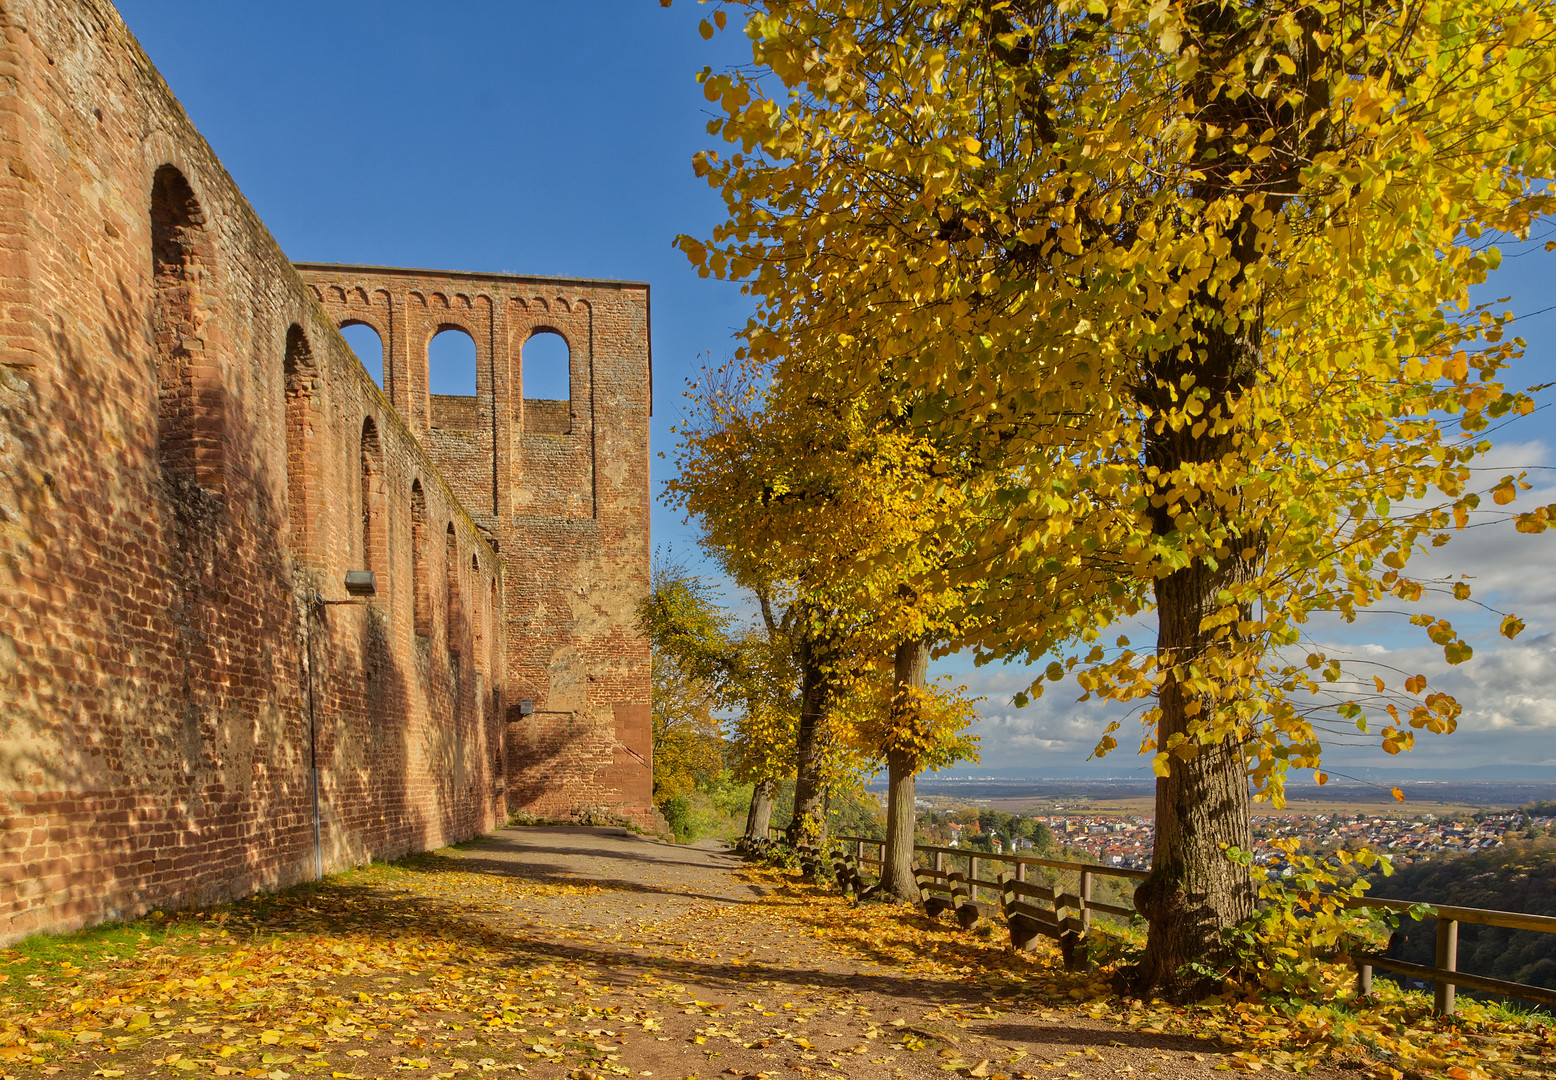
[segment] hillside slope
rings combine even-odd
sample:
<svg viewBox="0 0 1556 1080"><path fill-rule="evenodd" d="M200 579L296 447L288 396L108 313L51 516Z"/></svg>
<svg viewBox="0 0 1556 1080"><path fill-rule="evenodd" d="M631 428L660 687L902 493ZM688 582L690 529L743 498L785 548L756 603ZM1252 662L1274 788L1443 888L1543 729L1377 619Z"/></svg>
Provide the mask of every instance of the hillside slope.
<svg viewBox="0 0 1556 1080"><path fill-rule="evenodd" d="M1556 840L1547 838L1510 843L1496 850L1453 858L1419 863L1400 870L1388 879L1375 879L1370 895L1416 901L1556 916ZM1458 968L1468 972L1556 989L1556 935L1463 924L1459 925ZM1435 920L1414 923L1407 918L1389 953L1414 963L1434 963Z"/></svg>

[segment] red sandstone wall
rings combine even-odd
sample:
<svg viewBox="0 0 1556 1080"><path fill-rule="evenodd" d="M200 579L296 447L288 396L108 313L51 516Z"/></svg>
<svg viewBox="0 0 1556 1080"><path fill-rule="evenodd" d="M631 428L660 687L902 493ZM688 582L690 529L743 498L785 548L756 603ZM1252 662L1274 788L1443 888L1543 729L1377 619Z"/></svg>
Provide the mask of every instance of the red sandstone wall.
<svg viewBox="0 0 1556 1080"><path fill-rule="evenodd" d="M461 472L453 488L355 358L111 8L97 0L5 0L0 21L0 611L0 939L285 885L314 874L310 736L316 737L325 870L463 839L504 819L507 617L497 556L459 499L480 510L476 483ZM367 564L378 574L379 594L368 607L312 607L310 596L341 597L343 571ZM420 507L422 544L413 552L413 503ZM419 581L426 611L422 626L414 618Z"/></svg>
<svg viewBox="0 0 1556 1080"><path fill-rule="evenodd" d="M498 544L505 566L508 793L510 808L559 817L584 807L605 807L651 825L653 819L648 646L635 630L636 608L649 589L649 417L648 288L642 284L319 264L298 265L336 325L360 322L375 327L384 345L385 381L391 397L476 521ZM476 343L477 374L475 398L430 395L427 348L432 336L449 327L466 331ZM557 332L569 345L571 401L526 400L522 384L523 346L537 332ZM534 701L534 716L519 716L520 699Z"/></svg>

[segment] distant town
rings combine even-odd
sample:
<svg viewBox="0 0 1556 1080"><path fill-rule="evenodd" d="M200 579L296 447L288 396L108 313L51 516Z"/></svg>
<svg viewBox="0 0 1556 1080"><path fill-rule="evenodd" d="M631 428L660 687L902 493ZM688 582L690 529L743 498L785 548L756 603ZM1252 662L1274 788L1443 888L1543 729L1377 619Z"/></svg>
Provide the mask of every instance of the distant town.
<svg viewBox="0 0 1556 1080"><path fill-rule="evenodd" d="M1509 838L1556 836L1556 815L1515 810L1498 810L1451 816L1429 813L1267 813L1253 816L1255 860L1277 872L1294 872L1272 840L1294 838L1300 841L1299 855L1366 848L1388 856L1397 868L1435 857L1487 851L1502 846ZM1154 820L1151 814L1132 814L1054 811L1015 815L982 807L939 805L919 799L919 831L931 844L988 851L998 854L1057 854L1127 868L1149 869Z"/></svg>

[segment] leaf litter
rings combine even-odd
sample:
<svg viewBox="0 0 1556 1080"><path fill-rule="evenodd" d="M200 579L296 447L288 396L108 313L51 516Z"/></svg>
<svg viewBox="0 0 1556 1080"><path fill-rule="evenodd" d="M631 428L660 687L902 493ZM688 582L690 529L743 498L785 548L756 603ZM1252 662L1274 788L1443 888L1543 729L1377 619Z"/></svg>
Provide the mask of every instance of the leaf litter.
<svg viewBox="0 0 1556 1080"><path fill-rule="evenodd" d="M1451 1021L1431 1017L1429 997L1375 982L1375 1001L1352 1009L1340 969L1315 1003L1279 1005L1231 998L1185 1007L1120 998L1110 990L1111 969L1066 973L1055 950L1013 953L1001 929L984 923L969 933L905 907L854 902L790 874L711 857L698 866L685 850L626 837L591 836L591 845L659 849L638 862L587 860L567 845L533 846L573 830L508 830L493 840L333 876L325 881L209 909L165 914L0 949L0 1077L345 1077L522 1075L528 1078L875 1078L965 1076L983 1078L1169 1077L1264 1071L1375 1077L1379 1080L1484 1080L1552 1075L1556 1039L1548 1026L1469 1001Z"/></svg>

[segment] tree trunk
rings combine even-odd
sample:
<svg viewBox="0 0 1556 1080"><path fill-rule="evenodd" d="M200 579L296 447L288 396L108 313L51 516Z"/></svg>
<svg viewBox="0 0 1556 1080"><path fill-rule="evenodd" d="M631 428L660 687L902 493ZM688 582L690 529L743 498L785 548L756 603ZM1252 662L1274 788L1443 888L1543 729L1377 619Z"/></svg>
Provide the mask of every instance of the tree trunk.
<svg viewBox="0 0 1556 1080"><path fill-rule="evenodd" d="M881 892L902 902L915 903L921 898L913 871L915 820L915 778L920 766L918 753L895 746L888 753L888 798L886 835L881 880ZM899 736L917 731L921 727L919 694L926 684L929 647L926 639L900 641L894 655L893 729Z"/></svg>
<svg viewBox="0 0 1556 1080"><path fill-rule="evenodd" d="M1229 969L1236 959L1224 932L1252 916L1255 891L1248 870L1227 857L1224 846L1252 849L1249 788L1241 746L1230 739L1200 747L1192 760L1171 759L1169 775L1157 779L1152 870L1136 892L1135 904L1148 921L1147 947L1136 977L1136 991L1189 999L1219 987L1213 972ZM1217 592L1227 584L1227 570L1212 571L1199 561L1158 581L1159 656L1184 665L1204 654L1206 644L1199 630L1202 617L1218 609ZM1191 721L1185 707L1196 698L1207 711L1215 705L1185 689L1174 674L1169 674L1159 693L1158 747L1164 748L1175 733L1187 733Z"/></svg>
<svg viewBox="0 0 1556 1080"><path fill-rule="evenodd" d="M755 782L744 837L747 844L767 839L779 783L773 777Z"/></svg>
<svg viewBox="0 0 1556 1080"><path fill-rule="evenodd" d="M1221 697L1183 685L1185 679L1202 675L1244 648L1236 634L1218 641L1201 624L1224 606L1224 592L1254 578L1266 543L1262 536L1238 536L1230 525L1225 551L1215 561L1196 553L1188 564L1157 580L1155 590L1158 621L1157 661L1165 675L1158 692L1157 749L1170 752L1174 736L1186 736L1187 755L1171 754L1167 776L1157 778L1152 870L1136 892L1135 905L1148 921L1147 945L1135 979L1136 993L1186 1000L1220 988L1215 973L1235 966L1234 950L1224 934L1253 915L1255 891L1248 869L1227 857L1226 846L1251 851L1250 797L1242 744L1235 734L1205 745L1193 733L1237 703L1225 694L1233 688L1223 682ZM1211 404L1226 411L1252 380L1258 356L1253 340L1208 329L1202 332L1202 349L1193 360L1158 363L1159 385L1178 386L1186 367L1195 372L1199 383L1214 388ZM1196 434L1187 425L1175 432L1166 426L1146 439L1146 463L1158 467L1157 491L1172 487L1181 470L1236 453L1230 435ZM1161 492L1152 503L1153 528L1163 539L1174 535L1173 497Z"/></svg>
<svg viewBox="0 0 1556 1080"><path fill-rule="evenodd" d="M1208 275L1225 279L1225 286L1200 284L1186 309L1193 322L1181 348L1150 357L1135 394L1159 419L1146 425L1143 465L1155 470L1150 510L1153 532L1163 541L1180 544L1179 523L1186 520L1197 545L1214 544L1218 551L1193 550L1189 563L1156 580L1159 666L1167 674L1158 691L1158 750L1167 750L1174 736L1187 735L1195 754L1171 757L1167 775L1157 781L1152 871L1136 892L1136 905L1149 922L1147 946L1135 980L1136 993L1186 999L1220 988L1218 974L1236 965L1235 951L1224 933L1253 915L1256 894L1249 870L1228 858L1225 847L1251 850L1250 799L1242 730L1207 746L1190 734L1236 707L1235 686L1224 665L1235 655L1241 665L1262 663L1267 641L1232 634L1217 641L1201 624L1226 604L1225 594L1256 579L1265 557L1268 536L1243 530L1237 490L1226 485L1246 455L1241 424L1194 423L1183 411L1188 391L1201 398L1204 417L1231 417L1261 377L1263 328L1258 305L1247 305L1238 320L1227 320L1224 298L1243 286L1247 270L1262 259L1263 229L1251 203L1244 202L1235 219L1221 226L1234 272ZM1292 187L1289 162L1307 158L1291 141L1302 142L1305 119L1318 116L1309 102L1288 116L1252 95L1229 96L1220 89L1218 62L1207 62L1183 90L1201 124L1202 177L1191 188L1201 206L1246 189L1251 171L1264 191L1263 211L1277 214ZM1243 12L1217 5L1195 5L1187 40L1203 43L1208 58L1241 48ZM1272 126L1285 151L1257 164L1225 144L1234 130L1250 145L1261 145ZM1212 673L1221 664L1220 695L1201 693L1183 680ZM1239 599L1249 620L1251 601L1245 592Z"/></svg>
<svg viewBox="0 0 1556 1080"><path fill-rule="evenodd" d="M914 875L915 793L919 761L917 755L895 748L888 753L888 797L886 835L880 884L880 893L899 902L917 903L922 897Z"/></svg>
<svg viewBox="0 0 1556 1080"><path fill-rule="evenodd" d="M831 657L823 646L808 638L802 641L798 651L802 677L800 713L796 736L797 774L793 814L786 836L791 844L808 843L818 845L826 842L826 780L824 771L827 742L826 720L833 698L833 676L828 666Z"/></svg>

